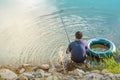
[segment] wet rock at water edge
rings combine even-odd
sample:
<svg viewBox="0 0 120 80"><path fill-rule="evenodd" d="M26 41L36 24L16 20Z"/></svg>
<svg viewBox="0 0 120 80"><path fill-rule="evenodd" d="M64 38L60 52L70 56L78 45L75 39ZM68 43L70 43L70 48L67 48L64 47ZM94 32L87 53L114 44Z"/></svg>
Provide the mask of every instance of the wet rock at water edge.
<svg viewBox="0 0 120 80"><path fill-rule="evenodd" d="M48 70L50 68L49 64L42 64L41 66L40 64L40 68L44 70Z"/></svg>
<svg viewBox="0 0 120 80"><path fill-rule="evenodd" d="M32 67L32 65L30 64L23 64L22 67L24 68L28 67Z"/></svg>
<svg viewBox="0 0 120 80"><path fill-rule="evenodd" d="M12 71L8 69L1 69L0 72L0 77L1 79L5 79L12 80L17 78L17 74L16 74Z"/></svg>

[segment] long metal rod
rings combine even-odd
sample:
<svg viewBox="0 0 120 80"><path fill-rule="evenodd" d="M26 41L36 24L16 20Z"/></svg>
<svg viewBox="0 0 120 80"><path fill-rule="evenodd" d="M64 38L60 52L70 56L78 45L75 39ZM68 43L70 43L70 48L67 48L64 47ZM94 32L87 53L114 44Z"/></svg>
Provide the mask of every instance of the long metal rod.
<svg viewBox="0 0 120 80"><path fill-rule="evenodd" d="M67 30L65 26L65 24L61 15L61 12L63 11L59 12L60 18L64 28L66 35L67 38L69 43L70 43L70 40L68 35Z"/></svg>

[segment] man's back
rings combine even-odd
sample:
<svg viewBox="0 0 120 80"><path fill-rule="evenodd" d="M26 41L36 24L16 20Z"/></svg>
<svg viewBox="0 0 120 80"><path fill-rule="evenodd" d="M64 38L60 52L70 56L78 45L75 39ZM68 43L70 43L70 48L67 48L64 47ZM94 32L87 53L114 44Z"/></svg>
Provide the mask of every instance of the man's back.
<svg viewBox="0 0 120 80"><path fill-rule="evenodd" d="M86 53L85 48L87 47L84 41L82 40L78 40L80 41L75 41L70 43L69 47L71 54L71 59L75 62L79 63L84 61L86 57Z"/></svg>

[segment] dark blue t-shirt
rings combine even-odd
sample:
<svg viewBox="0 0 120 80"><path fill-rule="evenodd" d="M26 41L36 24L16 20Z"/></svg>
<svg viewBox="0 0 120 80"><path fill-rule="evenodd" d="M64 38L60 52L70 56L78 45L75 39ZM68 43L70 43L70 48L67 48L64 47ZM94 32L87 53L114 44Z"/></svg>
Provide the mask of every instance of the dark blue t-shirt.
<svg viewBox="0 0 120 80"><path fill-rule="evenodd" d="M79 40L81 41L74 41L69 44L69 49L71 53L71 59L75 62L80 63L84 61L86 57L86 48L87 48L86 44L84 40Z"/></svg>

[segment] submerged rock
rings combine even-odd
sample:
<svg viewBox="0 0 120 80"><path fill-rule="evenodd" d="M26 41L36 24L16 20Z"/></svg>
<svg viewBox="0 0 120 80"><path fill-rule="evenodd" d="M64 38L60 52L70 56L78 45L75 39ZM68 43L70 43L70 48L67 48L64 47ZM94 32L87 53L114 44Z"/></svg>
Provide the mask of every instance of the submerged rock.
<svg viewBox="0 0 120 80"><path fill-rule="evenodd" d="M8 69L1 69L0 72L0 78L5 79L12 80L17 78L17 74L16 74L12 71Z"/></svg>

